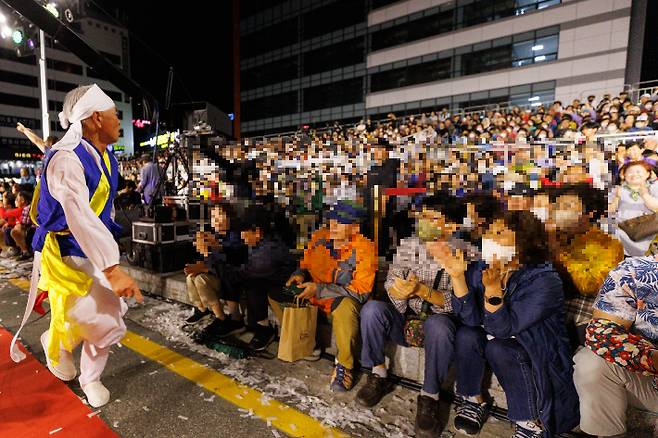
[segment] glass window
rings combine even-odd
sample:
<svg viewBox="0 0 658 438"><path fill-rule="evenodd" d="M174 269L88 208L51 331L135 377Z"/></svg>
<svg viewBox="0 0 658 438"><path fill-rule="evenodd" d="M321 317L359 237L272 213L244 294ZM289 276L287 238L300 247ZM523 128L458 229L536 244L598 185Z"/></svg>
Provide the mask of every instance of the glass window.
<svg viewBox="0 0 658 438"><path fill-rule="evenodd" d="M359 23L365 21L366 18L364 0L339 0L328 5L310 11L303 16L303 35L304 39L308 39Z"/></svg>
<svg viewBox="0 0 658 438"><path fill-rule="evenodd" d="M0 82L8 82L13 84L26 86L31 87L38 87L38 80L36 76L28 75L15 72L11 71L0 70Z"/></svg>
<svg viewBox="0 0 658 438"><path fill-rule="evenodd" d="M303 63L305 76L321 72L364 62L364 38L357 38L326 47L321 48L305 53Z"/></svg>
<svg viewBox="0 0 658 438"><path fill-rule="evenodd" d="M297 113L297 91L291 91L291 92L275 95L247 101L241 103L242 117L244 121L253 120L272 117L287 114L292 114Z"/></svg>
<svg viewBox="0 0 658 438"><path fill-rule="evenodd" d="M240 50L241 58L246 58L270 51L293 44L297 42L298 26L298 18L296 17L241 37Z"/></svg>
<svg viewBox="0 0 658 438"><path fill-rule="evenodd" d="M64 72L78 75L82 75L83 70L81 65L71 63L54 59L48 58L47 63L48 68Z"/></svg>
<svg viewBox="0 0 658 438"><path fill-rule="evenodd" d="M7 93L0 92L0 102L5 105L24 107L33 108L40 108L39 99L35 97L23 96Z"/></svg>
<svg viewBox="0 0 658 438"><path fill-rule="evenodd" d="M427 16L395 26L387 28L377 31L372 34L371 45L372 50L374 51L439 34L453 30L454 22L454 10L449 10Z"/></svg>
<svg viewBox="0 0 658 438"><path fill-rule="evenodd" d="M371 75L371 91L373 92L402 87L421 83L450 78L451 74L451 58L446 58L425 63L400 68L378 73Z"/></svg>
<svg viewBox="0 0 658 438"><path fill-rule="evenodd" d="M242 86L244 90L252 89L272 84L294 79L298 77L298 65L297 56L287 58L255 67L241 72L241 76Z"/></svg>
<svg viewBox="0 0 658 438"><path fill-rule="evenodd" d="M458 28L464 28L507 17L524 14L530 11L560 4L560 0L479 0L466 5L452 8L412 20L373 32L371 38L371 49L375 51L425 38L454 30Z"/></svg>
<svg viewBox="0 0 658 438"><path fill-rule="evenodd" d="M313 87L304 90L304 111L309 111L362 102L364 97L363 88L363 76L355 78Z"/></svg>

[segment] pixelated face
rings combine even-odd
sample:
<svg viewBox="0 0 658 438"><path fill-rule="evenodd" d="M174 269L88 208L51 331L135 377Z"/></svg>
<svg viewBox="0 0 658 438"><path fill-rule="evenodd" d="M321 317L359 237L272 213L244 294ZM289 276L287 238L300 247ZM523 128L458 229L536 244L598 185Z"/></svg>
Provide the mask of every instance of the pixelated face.
<svg viewBox="0 0 658 438"><path fill-rule="evenodd" d="M225 211L220 208L213 208L211 211L211 225L214 230L220 234L226 234L229 229L229 221Z"/></svg>
<svg viewBox="0 0 658 438"><path fill-rule="evenodd" d="M423 207L422 211L418 215L418 220L423 222L428 225L430 225L438 230L439 234L444 235L449 235L457 231L458 225L450 221L439 211L434 210L426 207Z"/></svg>
<svg viewBox="0 0 658 438"><path fill-rule="evenodd" d="M558 229L567 229L579 226L580 220L584 213L584 209L582 201L579 196L572 194L565 194L558 197L551 209L551 217Z"/></svg>
<svg viewBox="0 0 658 438"><path fill-rule="evenodd" d="M20 170L20 174L22 177L26 177L30 174L29 173L27 168L21 168Z"/></svg>
<svg viewBox="0 0 658 438"><path fill-rule="evenodd" d="M10 208L12 207L10 201L9 203L9 198L7 193L4 193L2 199L4 209L5 208Z"/></svg>
<svg viewBox="0 0 658 438"><path fill-rule="evenodd" d="M256 230L247 230L241 231L241 238L245 243L246 245L251 246L256 246L261 239L262 235L261 231L257 228Z"/></svg>
<svg viewBox="0 0 658 438"><path fill-rule="evenodd" d="M515 246L515 233L506 226L503 219L495 219L491 224L484 234L482 239L489 239L493 240L497 243L502 246Z"/></svg>
<svg viewBox="0 0 658 438"><path fill-rule="evenodd" d="M624 173L623 177L626 182L631 185L636 185L641 184L648 180L650 172L646 170L643 166L639 165L634 165L627 168Z"/></svg>
<svg viewBox="0 0 658 438"><path fill-rule="evenodd" d="M529 199L531 198L520 195L509 195L507 202L507 206L508 210L513 211L517 211L524 210L528 209Z"/></svg>
<svg viewBox="0 0 658 438"><path fill-rule="evenodd" d="M329 229L330 239L334 241L346 241L350 239L353 233L354 228L354 224L343 224L332 218L329 222Z"/></svg>

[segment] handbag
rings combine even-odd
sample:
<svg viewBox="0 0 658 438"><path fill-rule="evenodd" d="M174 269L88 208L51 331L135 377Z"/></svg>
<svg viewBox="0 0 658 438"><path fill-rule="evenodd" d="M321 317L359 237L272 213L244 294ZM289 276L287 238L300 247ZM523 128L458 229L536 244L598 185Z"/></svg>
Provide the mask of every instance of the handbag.
<svg viewBox="0 0 658 438"><path fill-rule="evenodd" d="M633 242L641 241L649 237L652 237L658 234L658 213L653 213L651 214L647 214L626 220L619 223L618 227L626 233Z"/></svg>

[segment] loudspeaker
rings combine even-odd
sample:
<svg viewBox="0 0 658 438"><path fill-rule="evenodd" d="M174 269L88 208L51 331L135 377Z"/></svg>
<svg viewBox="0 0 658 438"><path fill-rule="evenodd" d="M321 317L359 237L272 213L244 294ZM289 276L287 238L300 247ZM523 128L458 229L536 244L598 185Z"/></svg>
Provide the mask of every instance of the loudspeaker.
<svg viewBox="0 0 658 438"><path fill-rule="evenodd" d="M193 244L191 241L180 241L175 243L159 244L156 245L132 242L132 251L131 249L128 260L131 264L158 273L164 273L182 270L185 264L192 262L195 256Z"/></svg>

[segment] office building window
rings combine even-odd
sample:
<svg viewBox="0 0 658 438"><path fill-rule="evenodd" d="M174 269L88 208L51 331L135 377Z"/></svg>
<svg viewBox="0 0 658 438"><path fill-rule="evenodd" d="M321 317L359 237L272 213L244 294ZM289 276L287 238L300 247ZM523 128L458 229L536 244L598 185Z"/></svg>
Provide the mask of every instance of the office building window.
<svg viewBox="0 0 658 438"><path fill-rule="evenodd" d="M364 62L364 38L358 38L321 48L308 52L303 55L303 64L305 76L359 63Z"/></svg>
<svg viewBox="0 0 658 438"><path fill-rule="evenodd" d="M38 108L40 107L38 98L34 97L17 95L9 93L0 92L0 102L4 105L24 107L31 108Z"/></svg>
<svg viewBox="0 0 658 438"><path fill-rule="evenodd" d="M29 87L38 87L38 80L36 76L28 75L11 71L0 70L0 82L6 82L18 85L21 85Z"/></svg>
<svg viewBox="0 0 658 438"><path fill-rule="evenodd" d="M50 69L78 75L82 75L83 70L81 65L71 63L54 59L48 58L46 59L47 67Z"/></svg>
<svg viewBox="0 0 658 438"><path fill-rule="evenodd" d="M278 116L280 115L297 113L297 102L298 94L296 90L290 92L242 102L241 104L243 121L253 120Z"/></svg>
<svg viewBox="0 0 658 438"><path fill-rule="evenodd" d="M257 88L276 83L298 78L298 57L294 56L248 69L241 72L241 76L242 86L244 90Z"/></svg>
<svg viewBox="0 0 658 438"><path fill-rule="evenodd" d="M308 39L359 23L365 21L365 4L363 0L339 0L330 4L310 11L303 16L303 38Z"/></svg>
<svg viewBox="0 0 658 438"><path fill-rule="evenodd" d="M304 111L310 111L319 109L351 104L357 103L363 101L363 77L355 78L304 89Z"/></svg>
<svg viewBox="0 0 658 438"><path fill-rule="evenodd" d="M246 58L250 57L289 45L296 43L298 39L298 17L293 18L285 21L265 28L242 37L240 43L240 50L241 58Z"/></svg>
<svg viewBox="0 0 658 438"><path fill-rule="evenodd" d="M415 59L406 60L406 66L389 70L375 71L371 75L370 91L374 92L445 79L452 77L464 76L556 60L559 41L559 28L551 27L510 37L505 37L424 57L436 57L440 55L442 59L418 63Z"/></svg>
<svg viewBox="0 0 658 438"><path fill-rule="evenodd" d="M372 33L371 40L371 49L375 51L407 43L429 37L508 17L522 15L529 12L560 4L560 0L479 0L466 5L459 6L454 2L423 11L420 17L414 18L402 18L402 22L391 26L385 23Z"/></svg>
<svg viewBox="0 0 658 438"><path fill-rule="evenodd" d="M450 78L451 76L451 57L429 62L382 72L371 75L371 91L373 92L412 85L427 82Z"/></svg>

